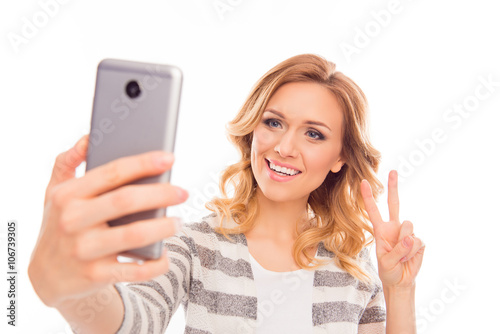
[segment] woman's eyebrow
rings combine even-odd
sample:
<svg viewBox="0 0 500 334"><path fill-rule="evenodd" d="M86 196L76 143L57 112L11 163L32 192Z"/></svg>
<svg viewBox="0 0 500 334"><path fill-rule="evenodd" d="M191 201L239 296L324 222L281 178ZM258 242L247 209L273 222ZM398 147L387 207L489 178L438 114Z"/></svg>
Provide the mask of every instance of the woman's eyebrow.
<svg viewBox="0 0 500 334"><path fill-rule="evenodd" d="M315 125L324 127L330 131L331 132L332 130L325 124L321 122L309 120L308 120L303 123L310 125ZM266 109L265 112L270 112L280 117L281 118L286 119L284 115L280 112L276 110L272 109Z"/></svg>

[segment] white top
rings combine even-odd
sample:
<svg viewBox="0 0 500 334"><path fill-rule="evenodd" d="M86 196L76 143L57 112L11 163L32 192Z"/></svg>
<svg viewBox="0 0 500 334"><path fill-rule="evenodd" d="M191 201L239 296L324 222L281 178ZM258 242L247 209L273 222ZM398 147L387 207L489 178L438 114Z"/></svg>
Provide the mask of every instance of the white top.
<svg viewBox="0 0 500 334"><path fill-rule="evenodd" d="M268 270L262 267L250 254L250 260L257 292L257 319L255 331L256 334L297 333L303 334L308 333L312 333L313 329L312 316L312 296L314 275L314 271L310 271L303 269L286 272L276 272Z"/></svg>
<svg viewBox="0 0 500 334"><path fill-rule="evenodd" d="M217 231L216 227L220 226L220 219L216 214L212 214L201 221L187 224L175 235L165 240L169 258L169 271L147 282L114 283L114 286L120 294L124 307L124 314L121 326L116 334L159 334L165 332L175 311L182 305L185 313L185 332L214 334L225 333L254 334L257 321L258 303L256 287L246 237L242 234L232 234L230 241ZM314 271L314 284L304 284L312 287L312 301L293 303L297 306L309 304L312 314L313 334L338 333L385 334L386 311L382 284L370 257L369 249L364 247L359 254L359 264L372 278L372 282L368 284L363 283L336 265L334 261L335 254L327 250L324 243L320 241L316 254L317 259L326 262ZM297 277L288 277L282 286L293 288L297 287ZM223 225L229 228L238 228L237 223L232 220L226 220ZM274 333L287 333L281 330ZM274 297L283 298L275 293ZM75 327L75 333L81 332Z"/></svg>

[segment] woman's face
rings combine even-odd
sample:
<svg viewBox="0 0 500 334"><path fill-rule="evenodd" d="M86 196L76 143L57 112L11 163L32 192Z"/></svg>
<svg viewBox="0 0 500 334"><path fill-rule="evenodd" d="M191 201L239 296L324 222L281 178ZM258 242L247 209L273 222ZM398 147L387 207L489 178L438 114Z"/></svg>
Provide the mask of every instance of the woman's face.
<svg viewBox="0 0 500 334"><path fill-rule="evenodd" d="M326 88L316 83L304 82L292 82L281 86L270 99L258 125L254 130L251 151L251 165L254 176L262 193L270 200L281 202L308 198L309 194L322 184L329 171L338 172L343 164L340 154L342 148L341 133L343 118L342 110L335 96Z"/></svg>

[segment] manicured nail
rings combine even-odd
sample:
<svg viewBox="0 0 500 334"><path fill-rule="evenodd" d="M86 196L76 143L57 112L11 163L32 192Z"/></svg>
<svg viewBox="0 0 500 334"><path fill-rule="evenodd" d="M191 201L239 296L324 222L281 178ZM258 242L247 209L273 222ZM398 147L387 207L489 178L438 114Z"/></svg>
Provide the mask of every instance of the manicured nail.
<svg viewBox="0 0 500 334"><path fill-rule="evenodd" d="M188 196L188 192L185 190L181 188L177 187L176 190L177 194L180 199L181 200L185 200Z"/></svg>
<svg viewBox="0 0 500 334"><path fill-rule="evenodd" d="M404 238L403 241L403 245L405 248L409 248L411 242L411 238L412 237L408 236Z"/></svg>
<svg viewBox="0 0 500 334"><path fill-rule="evenodd" d="M78 153L79 153L85 149L86 149L86 144L87 144L85 140L84 141L85 136L85 135L81 137L74 146L77 152Z"/></svg>
<svg viewBox="0 0 500 334"><path fill-rule="evenodd" d="M173 155L165 152L166 153L163 153L159 156L157 156L153 159L155 159L155 163L158 167L163 169L173 161Z"/></svg>

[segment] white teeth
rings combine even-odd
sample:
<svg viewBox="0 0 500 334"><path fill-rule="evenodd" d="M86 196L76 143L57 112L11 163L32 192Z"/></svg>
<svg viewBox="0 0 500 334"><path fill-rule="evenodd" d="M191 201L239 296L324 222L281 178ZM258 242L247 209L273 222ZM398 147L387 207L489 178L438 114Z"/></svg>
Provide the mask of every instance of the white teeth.
<svg viewBox="0 0 500 334"><path fill-rule="evenodd" d="M275 171L292 176L298 174L299 172L299 171L292 169L284 167L278 166L269 161L270 168Z"/></svg>

